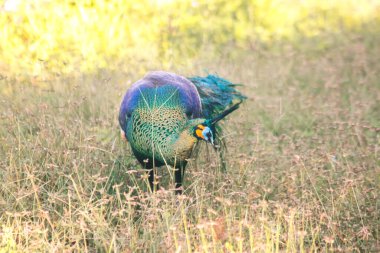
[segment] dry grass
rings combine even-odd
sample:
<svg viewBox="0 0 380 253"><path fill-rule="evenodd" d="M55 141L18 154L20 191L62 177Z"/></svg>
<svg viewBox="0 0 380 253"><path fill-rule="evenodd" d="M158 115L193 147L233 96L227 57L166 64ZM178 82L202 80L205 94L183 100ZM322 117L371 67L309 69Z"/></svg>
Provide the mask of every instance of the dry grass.
<svg viewBox="0 0 380 253"><path fill-rule="evenodd" d="M380 62L380 38L370 35L343 35L335 38L327 37L321 38L325 46L321 49L315 41L304 41L302 48L288 47L277 52L256 49L234 60L223 56L217 61L199 60L193 69L171 69L182 74L201 74L204 68L246 85L240 89L251 98L225 123L228 146L228 169L226 173L219 172L217 156L205 147L200 158L188 166L184 196L175 197L169 171L163 169L161 181L163 186L159 192L152 194L146 192L146 178L132 155L128 146L118 136L117 114L119 103L128 83L142 77L133 71L116 73L104 72L97 75L72 78L67 77L49 81L48 88L40 89L26 84L33 81L0 80L1 88L8 91L1 96L0 161L0 235L0 252L136 252L261 252L380 251L380 208L380 182L379 155L380 123L380 89L379 84Z"/></svg>

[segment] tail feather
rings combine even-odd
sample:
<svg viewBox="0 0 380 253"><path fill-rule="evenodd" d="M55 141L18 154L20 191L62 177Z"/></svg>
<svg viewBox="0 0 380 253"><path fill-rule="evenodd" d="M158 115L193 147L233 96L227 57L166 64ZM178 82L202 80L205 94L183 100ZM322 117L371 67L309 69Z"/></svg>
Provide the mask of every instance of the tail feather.
<svg viewBox="0 0 380 253"><path fill-rule="evenodd" d="M234 111L239 108L239 106L242 102L242 100L232 106L215 117L211 119L208 120L211 125L215 125L217 122L221 120Z"/></svg>
<svg viewBox="0 0 380 253"><path fill-rule="evenodd" d="M224 111L229 106L236 103L236 101L242 101L247 98L234 88L239 84L234 84L225 79L222 78L215 75L209 75L205 77L194 77L188 78L196 87L200 96L202 105L202 117L208 119L213 118Z"/></svg>

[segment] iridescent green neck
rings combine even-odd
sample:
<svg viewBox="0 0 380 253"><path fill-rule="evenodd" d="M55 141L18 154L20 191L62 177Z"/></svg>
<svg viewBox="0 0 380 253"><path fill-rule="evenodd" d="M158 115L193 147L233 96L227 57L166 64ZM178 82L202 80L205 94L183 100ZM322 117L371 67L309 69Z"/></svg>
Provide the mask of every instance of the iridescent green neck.
<svg viewBox="0 0 380 253"><path fill-rule="evenodd" d="M191 157L194 145L196 144L198 140L195 136L194 133L194 129L196 125L200 124L205 121L203 120L205 119L193 119L188 122L179 133L174 136L173 137L173 141L171 147L173 147L172 151L176 160L183 161Z"/></svg>

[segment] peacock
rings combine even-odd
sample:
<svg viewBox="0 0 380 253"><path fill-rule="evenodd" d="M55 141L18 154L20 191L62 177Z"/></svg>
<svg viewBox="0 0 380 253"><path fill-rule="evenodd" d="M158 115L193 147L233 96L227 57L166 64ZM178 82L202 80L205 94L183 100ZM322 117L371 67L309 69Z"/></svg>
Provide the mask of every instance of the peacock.
<svg viewBox="0 0 380 253"><path fill-rule="evenodd" d="M216 149L222 146L223 142L220 138L221 128L217 123L239 107L239 105L247 98L235 89L236 85L216 75L209 74L205 77L197 77L187 78L173 73L162 71L151 71L140 80L134 83L127 91L122 101L119 114L119 121L122 137L129 142L133 153L139 162L144 168L149 170L149 184L152 191L157 188L155 180L156 168L166 165L175 168L175 183L176 193L182 193L182 186L186 164L193 154L198 141L204 141L212 145Z"/></svg>

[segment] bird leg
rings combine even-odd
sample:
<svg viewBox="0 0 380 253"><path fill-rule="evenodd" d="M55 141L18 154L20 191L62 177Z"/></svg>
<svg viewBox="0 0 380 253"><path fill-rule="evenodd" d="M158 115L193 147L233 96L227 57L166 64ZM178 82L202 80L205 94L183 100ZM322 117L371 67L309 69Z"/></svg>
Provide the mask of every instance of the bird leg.
<svg viewBox="0 0 380 253"><path fill-rule="evenodd" d="M176 168L175 173L175 192L178 196L178 194L182 194L182 184L184 176L185 170L184 166L180 166L180 168Z"/></svg>
<svg viewBox="0 0 380 253"><path fill-rule="evenodd" d="M158 182L155 181L157 177L157 169L155 167L150 170L149 171L149 184L151 192L154 192L158 190L159 188Z"/></svg>

